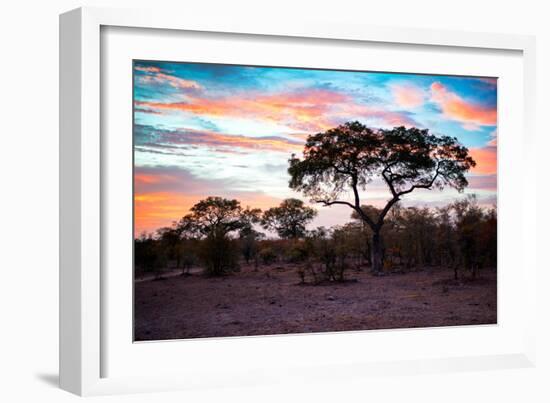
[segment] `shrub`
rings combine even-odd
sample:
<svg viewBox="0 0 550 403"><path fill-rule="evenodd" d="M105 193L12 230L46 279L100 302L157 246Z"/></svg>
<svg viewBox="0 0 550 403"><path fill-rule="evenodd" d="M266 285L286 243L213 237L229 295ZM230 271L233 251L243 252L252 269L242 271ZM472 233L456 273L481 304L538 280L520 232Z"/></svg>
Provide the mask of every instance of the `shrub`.
<svg viewBox="0 0 550 403"><path fill-rule="evenodd" d="M295 243L290 249L287 253L287 258L288 262L293 263L301 263L307 260L310 256L310 252L305 244L301 243Z"/></svg>
<svg viewBox="0 0 550 403"><path fill-rule="evenodd" d="M273 249L269 247L263 249L261 249L259 253L260 257L264 265L269 265L275 262L277 258L277 256Z"/></svg>
<svg viewBox="0 0 550 403"><path fill-rule="evenodd" d="M222 234L211 233L203 241L201 249L201 259L204 265L206 275L217 276L234 272L239 270L238 259L239 249L235 241Z"/></svg>

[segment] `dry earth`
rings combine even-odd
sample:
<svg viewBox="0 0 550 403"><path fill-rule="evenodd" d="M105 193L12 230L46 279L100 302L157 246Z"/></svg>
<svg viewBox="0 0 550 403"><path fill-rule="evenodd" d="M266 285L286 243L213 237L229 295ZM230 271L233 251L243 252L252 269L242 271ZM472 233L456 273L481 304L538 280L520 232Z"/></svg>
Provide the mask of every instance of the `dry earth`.
<svg viewBox="0 0 550 403"><path fill-rule="evenodd" d="M250 267L244 267L240 273L219 278L208 278L198 274L187 276L175 276L160 280L135 282L135 341L190 338L318 332L442 326L492 324L497 320L497 292L495 271L485 270L475 282L467 279L455 282L452 271L445 269L434 269L375 277L366 271L351 271L347 274L348 282L314 286L300 285L295 265L262 267L256 272Z"/></svg>

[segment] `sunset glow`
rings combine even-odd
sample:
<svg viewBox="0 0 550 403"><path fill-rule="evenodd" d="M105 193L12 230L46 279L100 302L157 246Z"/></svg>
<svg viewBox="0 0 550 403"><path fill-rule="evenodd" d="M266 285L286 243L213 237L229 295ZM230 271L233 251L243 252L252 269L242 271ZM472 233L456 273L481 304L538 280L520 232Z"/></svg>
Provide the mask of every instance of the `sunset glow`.
<svg viewBox="0 0 550 403"><path fill-rule="evenodd" d="M497 79L387 73L359 72L186 63L135 61L134 66L134 179L135 235L169 225L187 213L193 204L208 196L219 196L239 199L242 205L266 209L289 197L307 199L288 188L288 160L293 153L300 154L307 136L355 119L374 128L390 128L400 126L427 128L433 133L453 136L468 148L477 165L467 176L470 184L464 193L475 193L482 205L496 204L497 164ZM403 205L442 205L460 196L454 189L418 191L407 198ZM320 213L311 226L342 224L349 221L350 211L345 208L315 206ZM373 181L362 195L365 204L380 205L389 198L388 188L381 182Z"/></svg>

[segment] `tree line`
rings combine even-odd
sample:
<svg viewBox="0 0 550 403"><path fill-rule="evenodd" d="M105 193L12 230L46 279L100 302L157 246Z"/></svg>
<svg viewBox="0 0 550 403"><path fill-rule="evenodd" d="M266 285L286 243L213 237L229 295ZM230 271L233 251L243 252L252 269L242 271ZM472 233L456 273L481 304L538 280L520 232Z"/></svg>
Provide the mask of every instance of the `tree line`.
<svg viewBox="0 0 550 403"><path fill-rule="evenodd" d="M193 267L201 267L207 275L217 276L239 271L241 264L251 264L257 269L274 264L294 264L301 282L317 284L328 281L344 281L349 270L372 269L372 229L353 211L347 224L326 228L321 226L309 231L306 227L317 214L316 210L295 199L284 200L280 205L262 212L258 209L242 208L239 201L209 196L192 207L191 213L169 227L159 229L155 234L143 234L135 240L135 261L137 270L154 273L159 277L167 269L180 269L184 275ZM470 196L438 208L394 206L381 232L383 272L403 272L435 267L449 269L457 280L461 274L475 278L483 268L496 269L497 251L497 216L494 208L482 208L474 197ZM380 214L380 209L372 206L362 206L363 213L369 216ZM278 239L268 239L260 228L277 232Z"/></svg>
<svg viewBox="0 0 550 403"><path fill-rule="evenodd" d="M344 226L307 231L307 225L317 214L316 210L293 198L284 200L281 205L264 211L242 207L239 201L211 196L195 204L187 215L170 227L159 229L155 235L144 235L135 241L136 267L154 271L172 261L186 273L192 265L201 264L208 275L220 275L238 270L241 253L246 262L253 261L256 266L274 261L290 261L300 264L299 276L305 282L307 276L314 282L343 280L345 270L351 266L360 267L366 263L377 276L392 268L407 269L429 265L452 267L457 278L460 268L470 271L475 278L481 267L496 267L496 211L479 208L475 198L467 198L437 209L417 208L402 208L399 203L407 195L418 189L442 189L448 186L461 192L469 185L464 173L477 164L455 137L434 135L426 129L398 127L388 130L370 128L358 122L349 122L335 128L308 136L301 158L293 154L289 161L289 187L322 206L343 205L350 208L352 221ZM390 196L383 207L377 208L363 203L360 197L375 177L386 183ZM277 233L279 240L267 240L258 227Z"/></svg>

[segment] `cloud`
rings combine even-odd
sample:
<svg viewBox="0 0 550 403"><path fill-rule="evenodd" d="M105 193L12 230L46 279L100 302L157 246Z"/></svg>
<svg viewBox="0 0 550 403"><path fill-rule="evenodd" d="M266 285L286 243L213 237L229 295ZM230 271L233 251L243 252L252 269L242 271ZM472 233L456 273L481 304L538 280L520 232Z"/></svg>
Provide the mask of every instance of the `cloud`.
<svg viewBox="0 0 550 403"><path fill-rule="evenodd" d="M191 129L187 128L174 130L157 129L151 126L141 125L137 125L134 129L134 137L138 146L145 147L156 150L167 152L171 151L175 153L192 146L203 146L218 150L230 152L236 149L241 149L261 151L272 151L289 153L303 150L304 141L297 140L276 136L250 137L242 135L230 135L212 131Z"/></svg>
<svg viewBox="0 0 550 403"><path fill-rule="evenodd" d="M149 66L146 67L142 66L135 66L134 70L140 73L136 78L141 83L146 85L149 84L168 85L174 88L188 90L188 89L199 90L203 88L197 81L185 79L171 74L164 70L157 67Z"/></svg>
<svg viewBox="0 0 550 403"><path fill-rule="evenodd" d="M161 69L157 67L151 66L136 66L135 65L134 70L141 72L148 73L157 73L161 72Z"/></svg>
<svg viewBox="0 0 550 403"><path fill-rule="evenodd" d="M350 117L368 121L367 123L372 126L385 127L394 127L398 126L413 127L411 126L419 127L423 126L415 120L409 112L385 110L381 108L364 105L355 105L347 105L336 115L341 117L340 123L350 120Z"/></svg>
<svg viewBox="0 0 550 403"><path fill-rule="evenodd" d="M166 111L179 111L188 112L198 115L214 117L226 117L255 119L279 123L283 122L299 130L308 130L312 128L319 129L328 128L332 125L325 117L334 103L351 102L350 98L342 93L320 89L307 89L302 91L271 94L251 93L214 98L190 97L184 102L136 102L136 106Z"/></svg>
<svg viewBox="0 0 550 403"><path fill-rule="evenodd" d="M411 85L401 85L395 84L391 86L392 94L397 105L404 108L415 108L420 106L424 104L425 99L426 95L424 91L418 87Z"/></svg>
<svg viewBox="0 0 550 403"><path fill-rule="evenodd" d="M490 133L491 140L488 142L488 146L491 146L496 147L497 145L498 130L496 129Z"/></svg>
<svg viewBox="0 0 550 403"><path fill-rule="evenodd" d="M472 148L468 151L472 157L476 162L476 166L470 171L477 174L496 174L497 168L497 148L493 146L486 146L479 148Z"/></svg>
<svg viewBox="0 0 550 403"><path fill-rule="evenodd" d="M265 209L280 203L281 199L256 191L240 191L231 190L234 184L232 180L208 179L202 179L195 176L183 169L176 167L136 167L134 174L135 191L134 196L135 220L134 235L138 236L141 232L152 232L159 228L171 225L173 221L177 220L189 212L191 207L200 200L209 196L219 196L229 198L234 198L240 201L243 207L247 206Z"/></svg>
<svg viewBox="0 0 550 403"><path fill-rule="evenodd" d="M479 77L481 78L476 78L476 80L485 85L492 88L496 88L497 86L497 78L487 78Z"/></svg>
<svg viewBox="0 0 550 403"><path fill-rule="evenodd" d="M417 125L408 113L400 111L392 111L368 105L356 103L353 97L345 93L330 89L313 87L295 91L280 92L272 94L253 92L214 98L188 96L184 102L152 102L136 101L136 107L168 112L185 112L200 116L238 118L264 121L281 125L285 125L299 132L306 132L310 133L327 130L352 119L369 119L380 126Z"/></svg>
<svg viewBox="0 0 550 403"><path fill-rule="evenodd" d="M435 82L430 86L431 94L431 101L435 103L440 107L443 114L446 118L460 122L466 130L476 130L481 126L495 126L497 122L497 112L496 107L482 105L477 103L469 102L450 90L439 82Z"/></svg>
<svg viewBox="0 0 550 403"><path fill-rule="evenodd" d="M161 114L159 113L161 112L150 109L142 108L134 108L134 112L138 113L151 114L157 114L155 115Z"/></svg>
<svg viewBox="0 0 550 403"><path fill-rule="evenodd" d="M493 192L497 190L497 174L491 174L489 175L468 175L467 177L469 184L468 189L475 190L480 190L491 191Z"/></svg>

